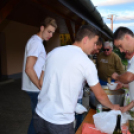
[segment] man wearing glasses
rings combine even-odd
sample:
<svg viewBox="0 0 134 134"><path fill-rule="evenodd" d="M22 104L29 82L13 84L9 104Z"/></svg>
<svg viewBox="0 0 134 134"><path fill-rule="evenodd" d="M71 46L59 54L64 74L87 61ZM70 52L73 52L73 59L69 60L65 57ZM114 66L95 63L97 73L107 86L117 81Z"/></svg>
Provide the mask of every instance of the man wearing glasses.
<svg viewBox="0 0 134 134"><path fill-rule="evenodd" d="M103 51L98 57L96 64L97 65L98 73L101 85L106 85L109 77L111 77L111 75L115 72L117 72L119 74L125 73L123 72L125 71L121 62L121 60L119 56L111 50L113 50L113 43L109 41L106 41L104 44Z"/></svg>

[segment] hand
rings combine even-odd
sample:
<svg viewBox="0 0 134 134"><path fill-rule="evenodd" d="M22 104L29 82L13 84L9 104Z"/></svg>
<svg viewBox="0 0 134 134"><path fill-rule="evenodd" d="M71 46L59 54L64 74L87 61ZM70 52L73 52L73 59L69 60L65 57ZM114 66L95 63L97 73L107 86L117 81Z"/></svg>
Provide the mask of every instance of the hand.
<svg viewBox="0 0 134 134"><path fill-rule="evenodd" d="M113 106L113 110L120 110L120 106L116 104L114 105Z"/></svg>
<svg viewBox="0 0 134 134"><path fill-rule="evenodd" d="M40 91L42 86L42 84L41 86L39 82L37 86L37 87Z"/></svg>
<svg viewBox="0 0 134 134"><path fill-rule="evenodd" d="M115 72L114 72L111 77L115 80L117 80L117 78L119 75Z"/></svg>
<svg viewBox="0 0 134 134"><path fill-rule="evenodd" d="M36 85L39 90L41 90L42 86L39 80L38 79L38 83L37 84L39 85Z"/></svg>
<svg viewBox="0 0 134 134"><path fill-rule="evenodd" d="M123 106L125 107L120 107L121 112L123 113L129 110L127 106Z"/></svg>
<svg viewBox="0 0 134 134"><path fill-rule="evenodd" d="M130 101L132 102L130 103L126 106L122 107L120 107L121 112L125 112L129 110L133 107L134 107L134 101Z"/></svg>
<svg viewBox="0 0 134 134"><path fill-rule="evenodd" d="M44 76L45 73L42 69L41 75L38 82L39 87L40 91L43 84Z"/></svg>
<svg viewBox="0 0 134 134"><path fill-rule="evenodd" d="M41 78L39 81L40 90L43 84L43 80Z"/></svg>
<svg viewBox="0 0 134 134"><path fill-rule="evenodd" d="M121 89L122 87L122 83L118 81L115 81L115 83L119 83L118 84L115 90Z"/></svg>

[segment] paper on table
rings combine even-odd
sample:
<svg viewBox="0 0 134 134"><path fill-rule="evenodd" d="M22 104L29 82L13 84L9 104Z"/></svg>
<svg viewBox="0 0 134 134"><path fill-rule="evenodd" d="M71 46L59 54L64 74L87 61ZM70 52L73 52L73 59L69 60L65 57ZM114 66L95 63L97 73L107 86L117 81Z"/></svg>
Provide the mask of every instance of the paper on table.
<svg viewBox="0 0 134 134"><path fill-rule="evenodd" d="M75 110L75 111L77 114L81 114L85 112L87 112L87 110L82 104L78 103L77 104Z"/></svg>

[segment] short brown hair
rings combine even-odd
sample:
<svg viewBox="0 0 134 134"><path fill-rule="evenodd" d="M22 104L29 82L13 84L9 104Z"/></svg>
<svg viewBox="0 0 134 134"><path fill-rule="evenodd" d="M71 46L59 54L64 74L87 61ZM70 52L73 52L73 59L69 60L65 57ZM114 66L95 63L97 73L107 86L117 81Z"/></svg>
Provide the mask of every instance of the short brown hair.
<svg viewBox="0 0 134 134"><path fill-rule="evenodd" d="M103 47L104 43L104 42L102 38L100 36L96 45L102 45Z"/></svg>
<svg viewBox="0 0 134 134"><path fill-rule="evenodd" d="M57 25L56 20L50 17L48 17L43 21L41 22L40 26L48 27L46 26L50 25L54 27L57 28Z"/></svg>
<svg viewBox="0 0 134 134"><path fill-rule="evenodd" d="M121 39L122 39L126 33L127 34L128 34L132 36L133 38L134 35L132 31L128 28L126 27L122 27L122 26L118 28L117 28L115 32L114 33L114 40L118 39L116 40Z"/></svg>
<svg viewBox="0 0 134 134"><path fill-rule="evenodd" d="M89 25L85 25L81 26L76 35L75 41L81 41L85 36L89 36L87 37L92 38L96 35L100 36L100 32L95 28Z"/></svg>

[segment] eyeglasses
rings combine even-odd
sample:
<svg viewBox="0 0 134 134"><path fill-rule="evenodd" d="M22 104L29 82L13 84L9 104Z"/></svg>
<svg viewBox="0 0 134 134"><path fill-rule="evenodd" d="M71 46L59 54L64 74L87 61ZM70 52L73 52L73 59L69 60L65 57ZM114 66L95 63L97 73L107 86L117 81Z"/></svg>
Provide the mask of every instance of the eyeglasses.
<svg viewBox="0 0 134 134"><path fill-rule="evenodd" d="M109 49L103 49L103 51L109 51Z"/></svg>

